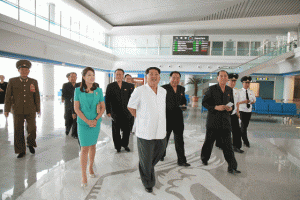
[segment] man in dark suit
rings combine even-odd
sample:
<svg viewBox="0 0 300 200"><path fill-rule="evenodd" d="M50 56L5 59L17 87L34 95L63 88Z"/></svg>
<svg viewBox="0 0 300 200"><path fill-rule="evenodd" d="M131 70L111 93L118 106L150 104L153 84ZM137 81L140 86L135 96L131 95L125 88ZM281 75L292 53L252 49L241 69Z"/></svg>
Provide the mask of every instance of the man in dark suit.
<svg viewBox="0 0 300 200"><path fill-rule="evenodd" d="M217 138L221 140L224 157L228 164L228 172L232 174L241 172L237 168L237 164L232 147L231 136L231 128L230 115L234 106L233 89L226 85L228 78L228 74L225 70L220 70L217 75L218 84L211 86L205 94L202 103L203 106L208 109L206 128L206 135L204 143L201 152L201 159L204 165L207 165L210 158L214 142Z"/></svg>
<svg viewBox="0 0 300 200"><path fill-rule="evenodd" d="M127 107L128 102L131 96L133 90L132 85L123 81L124 75L124 71L121 69L117 69L115 72L116 81L112 83L108 84L106 91L106 97L105 99L107 115L112 118L112 129L114 145L117 152L121 152L121 147L124 147L126 151L130 151L128 146L130 133L131 129L130 124L130 120L133 118ZM120 130L124 131L123 132L123 136L121 139Z"/></svg>
<svg viewBox="0 0 300 200"><path fill-rule="evenodd" d="M70 72L72 73L69 73L65 76L67 77L69 82L68 83L64 83L62 87L62 102L64 102L65 106L65 115L64 113L66 132L65 130L66 135L68 135L70 131L71 128L74 124L76 118L76 114L74 113L73 112L73 107L74 93L76 86L75 86L77 78L77 74L74 72ZM77 129L75 131L74 126L72 129L72 134L71 134L74 138L78 138Z"/></svg>
<svg viewBox="0 0 300 200"><path fill-rule="evenodd" d="M172 130L174 134L175 143L175 147L178 159L177 162L179 166L184 166L186 167L191 165L187 163L185 155L183 134L184 128L183 114L180 107L183 106L185 107L186 103L185 92L185 88L179 85L180 80L181 76L180 72L174 71L170 73L170 83L162 86L167 91L166 100L166 109L167 131L167 146ZM166 154L166 150L161 160L163 161Z"/></svg>
<svg viewBox="0 0 300 200"><path fill-rule="evenodd" d="M35 151L34 147L37 147L36 142L36 113L40 114L40 96L39 91L38 84L37 80L28 77L30 70L31 66L31 62L27 60L20 60L15 64L21 76L13 78L9 79L9 80L5 97L5 106L4 113L7 118L12 108L13 111L14 125L14 148L18 158L24 157L26 153L26 148L24 132L24 122L26 119L27 125L27 129L28 133L27 140L27 145L31 153L34 155Z"/></svg>
<svg viewBox="0 0 300 200"><path fill-rule="evenodd" d="M132 85L131 87L132 89L131 93L133 93L133 91L135 87L134 82L130 74L126 74L125 77L125 82L126 82ZM132 129L134 124L134 118L133 115L130 121L130 130L132 133Z"/></svg>

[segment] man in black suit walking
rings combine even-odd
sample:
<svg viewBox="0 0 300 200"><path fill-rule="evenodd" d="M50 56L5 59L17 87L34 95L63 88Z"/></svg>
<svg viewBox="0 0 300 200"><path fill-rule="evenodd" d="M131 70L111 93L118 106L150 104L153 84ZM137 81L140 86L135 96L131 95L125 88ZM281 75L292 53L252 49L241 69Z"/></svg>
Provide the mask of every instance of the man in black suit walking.
<svg viewBox="0 0 300 200"><path fill-rule="evenodd" d="M201 152L201 159L203 164L207 165L210 158L214 142L217 138L221 140L224 157L228 164L228 172L232 174L237 173L241 173L237 168L237 164L232 147L231 136L231 128L230 115L234 106L233 89L226 85L228 78L228 74L225 70L220 70L217 75L218 84L211 86L205 94L202 103L203 106L208 109L207 121L206 126L206 135L204 143Z"/></svg>
<svg viewBox="0 0 300 200"><path fill-rule="evenodd" d="M179 85L180 80L181 76L180 72L174 71L170 73L170 83L162 86L167 91L166 100L166 109L167 131L167 146L172 130L174 134L175 143L175 147L178 159L177 162L179 166L184 166L186 167L191 165L187 163L187 161L185 156L184 143L183 135L184 127L183 114L180 106L185 106L186 104L185 92L185 88ZM162 162L166 154L166 150L161 160Z"/></svg>
<svg viewBox="0 0 300 200"><path fill-rule="evenodd" d="M76 118L76 114L73 112L72 112L74 108L73 107L74 91L76 87L77 74L74 72L70 72L72 73L69 73L65 76L67 77L69 82L68 83L64 83L62 87L62 101L65 105L65 112L64 116L65 120L66 132L65 130L66 135L68 135L74 123L74 121ZM72 133L71 135L76 138L78 137L77 130L78 129L74 130L74 126L72 129Z"/></svg>
<svg viewBox="0 0 300 200"><path fill-rule="evenodd" d="M128 102L131 96L133 90L132 85L123 81L124 75L124 69L117 69L115 72L116 81L112 83L108 84L106 91L106 99L105 99L107 115L112 118L112 129L114 145L117 152L121 152L121 147L124 147L126 151L130 151L128 146L130 133L131 129L130 123L132 118L132 116L127 107ZM124 131L123 132L123 136L121 139L120 130Z"/></svg>

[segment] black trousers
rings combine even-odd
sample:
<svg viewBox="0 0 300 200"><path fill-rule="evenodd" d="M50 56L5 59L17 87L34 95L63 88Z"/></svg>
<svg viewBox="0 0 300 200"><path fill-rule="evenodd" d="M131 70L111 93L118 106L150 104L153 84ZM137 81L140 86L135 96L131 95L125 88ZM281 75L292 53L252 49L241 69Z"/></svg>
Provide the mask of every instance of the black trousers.
<svg viewBox="0 0 300 200"><path fill-rule="evenodd" d="M242 136L241 129L239 123L239 119L237 115L235 113L234 115L230 115L231 119L232 133L233 147L235 147L239 149L242 147L241 134Z"/></svg>
<svg viewBox="0 0 300 200"><path fill-rule="evenodd" d="M64 113L65 123L66 131L66 135L68 135L73 124L73 120L72 115L73 114L71 109L65 109L65 115Z"/></svg>
<svg viewBox="0 0 300 200"><path fill-rule="evenodd" d="M134 117L132 117L129 122L130 130L131 133L132 131L132 130L134 123L134 119L135 121Z"/></svg>
<svg viewBox="0 0 300 200"><path fill-rule="evenodd" d="M164 152L166 147L166 138L164 139L148 140L140 138L137 138L137 143L139 159L139 170L141 179L143 184L145 188L151 188L155 186L155 174L154 167L159 161L163 155Z"/></svg>
<svg viewBox="0 0 300 200"><path fill-rule="evenodd" d="M71 135L73 137L78 137L77 122L77 117L74 119L73 119Z"/></svg>
<svg viewBox="0 0 300 200"><path fill-rule="evenodd" d="M228 130L217 130L213 129L215 130L207 130L205 139L201 152L201 159L202 161L207 162L210 158L214 143L217 138L221 140L224 157L228 164L228 169L237 169L237 164L232 147L231 136L231 132Z"/></svg>
<svg viewBox="0 0 300 200"><path fill-rule="evenodd" d="M242 139L245 145L249 145L249 142L247 134L247 130L251 116L252 113L250 112L240 112L241 124L241 133Z"/></svg>
<svg viewBox="0 0 300 200"><path fill-rule="evenodd" d="M177 127L173 126L175 127L168 127L166 139L166 148L168 144L170 136L173 130L174 135L175 145L175 147L177 155L177 162L180 163L186 163L187 161L185 155L184 142L183 135L184 127ZM166 155L166 149L163 156L164 158Z"/></svg>
<svg viewBox="0 0 300 200"><path fill-rule="evenodd" d="M130 119L129 119L125 117L119 117L116 119L113 118L112 123L112 133L115 149L121 149L122 145L124 147L127 147L129 142L129 138L131 129L130 124ZM123 132L123 136L121 138L120 130L124 131Z"/></svg>

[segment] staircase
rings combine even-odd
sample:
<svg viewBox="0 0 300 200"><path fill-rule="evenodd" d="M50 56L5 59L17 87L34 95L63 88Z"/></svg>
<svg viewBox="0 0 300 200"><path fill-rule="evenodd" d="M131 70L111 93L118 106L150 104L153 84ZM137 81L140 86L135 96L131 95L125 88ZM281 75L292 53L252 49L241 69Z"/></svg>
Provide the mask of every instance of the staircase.
<svg viewBox="0 0 300 200"><path fill-rule="evenodd" d="M211 72L201 77L202 79L206 81L198 86L198 91L200 91L209 87L209 83L215 83L216 81L217 72L221 70L225 70L229 73L235 73L239 74L239 77L247 76L259 71L265 68L273 66L277 63L286 59L293 58L295 54L294 55L294 50L289 50L288 45L284 45L280 47L279 47L271 52L267 53L239 66L233 67L220 68L217 70ZM185 93L191 95L193 91L188 91Z"/></svg>

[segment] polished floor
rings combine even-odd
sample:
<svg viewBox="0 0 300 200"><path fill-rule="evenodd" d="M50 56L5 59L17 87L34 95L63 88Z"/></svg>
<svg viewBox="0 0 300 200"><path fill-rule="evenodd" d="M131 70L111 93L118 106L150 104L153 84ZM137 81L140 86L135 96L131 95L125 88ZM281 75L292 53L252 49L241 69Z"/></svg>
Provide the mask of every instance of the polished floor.
<svg viewBox="0 0 300 200"><path fill-rule="evenodd" d="M77 140L70 136L66 136L64 132L63 105L57 101L42 101L42 116L37 119L37 142L36 155L31 155L28 150L25 158L17 159L13 149L13 120L11 114L7 121L2 112L0 116L0 192L2 199L32 199L36 200L43 199L47 200L52 199L89 199L137 200L160 199L168 200L219 199L225 200L244 199L266 199L279 200L286 199L293 200L300 199L300 119L254 115L249 126L249 137L252 148L244 148L245 154L235 154L238 164L238 168L243 173L234 175L227 173L227 166L221 150L215 147L208 166L203 166L200 160L200 151L204 141L206 113L201 113L199 108L190 108L184 112L185 122L185 130L184 135L187 160L192 167L179 167L176 163L177 159L172 138L167 149L167 156L163 162L159 162L156 168L156 186L151 194L145 192L139 176L138 168L138 159L135 134L130 137L130 153L123 150L120 154L114 151L111 134L111 123L109 117L104 117L98 142L94 169L98 177L88 179L88 187L84 189L80 187L81 175L79 161L79 148Z"/></svg>

